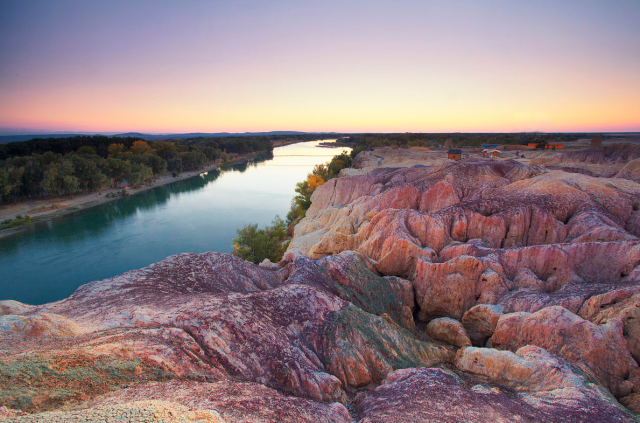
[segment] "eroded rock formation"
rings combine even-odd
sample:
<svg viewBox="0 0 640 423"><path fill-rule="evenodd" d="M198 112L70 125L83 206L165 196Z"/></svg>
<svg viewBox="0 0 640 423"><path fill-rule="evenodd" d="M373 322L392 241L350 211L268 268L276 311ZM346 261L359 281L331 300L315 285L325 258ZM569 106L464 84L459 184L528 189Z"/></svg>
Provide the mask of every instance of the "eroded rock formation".
<svg viewBox="0 0 640 423"><path fill-rule="evenodd" d="M39 306L0 301L0 407L0 421L84 421L91 419L147 421L272 422L556 421L561 422L636 422L640 393L640 266L640 185L625 178L598 178L585 174L525 165L512 161L466 160L440 166L374 170L365 174L332 179L315 191L307 217L298 224L289 250L279 265L256 266L224 253L178 254L146 268L82 286L66 300Z"/></svg>
<svg viewBox="0 0 640 423"><path fill-rule="evenodd" d="M597 178L583 173L567 172L507 161L473 159L439 166L373 170L366 174L330 181L316 191L306 218L297 226L291 246L316 259L348 250L357 251L369 258L379 273L405 278L413 284L417 319L429 324L425 328L431 337L459 347L466 345L461 328L473 345L516 352L521 347L535 345L568 361L625 403L635 403L639 390L637 308L640 291L640 248L637 213L640 203L640 185L623 178ZM603 161L618 161L633 157L635 150L605 151Z"/></svg>

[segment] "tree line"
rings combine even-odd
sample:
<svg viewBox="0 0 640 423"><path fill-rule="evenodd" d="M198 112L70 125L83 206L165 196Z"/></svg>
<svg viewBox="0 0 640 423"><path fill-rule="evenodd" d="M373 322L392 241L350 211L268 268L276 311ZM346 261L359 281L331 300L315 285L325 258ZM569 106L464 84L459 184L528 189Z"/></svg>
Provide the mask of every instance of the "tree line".
<svg viewBox="0 0 640 423"><path fill-rule="evenodd" d="M114 143L123 144L128 150L135 141L146 141L141 137L111 137L100 135L95 136L77 136L62 138L36 138L27 141L15 142L0 144L0 160L5 160L12 157L35 154L43 154L48 151L64 155L76 151L81 147L86 146L93 147L99 156L106 158L108 154L108 146ZM321 139L334 139L345 134L293 134L291 135L243 136L215 137L198 137L183 139L178 138L174 139L164 140L179 145L215 148L231 154L244 154L257 151L272 151L272 141L313 141Z"/></svg>
<svg viewBox="0 0 640 423"><path fill-rule="evenodd" d="M39 198L92 192L107 187L116 187L125 181L131 185L145 183L169 170L175 177L183 171L197 170L217 160L228 161L232 155L258 151L272 152L273 147L269 140L249 139L236 140L230 139L196 139L185 142L159 141L148 143L141 139L97 136L91 137L76 137L52 139L37 139L0 145L0 202L5 203L26 198Z"/></svg>
<svg viewBox="0 0 640 423"><path fill-rule="evenodd" d="M478 147L484 144L509 144L526 145L530 143L543 144L554 142L568 142L589 137L591 134L577 133L464 133L398 133L394 134L354 134L339 140L340 144L347 145L359 151L379 147L391 146L406 147L430 147L443 146L446 140L451 139L455 147L471 146Z"/></svg>

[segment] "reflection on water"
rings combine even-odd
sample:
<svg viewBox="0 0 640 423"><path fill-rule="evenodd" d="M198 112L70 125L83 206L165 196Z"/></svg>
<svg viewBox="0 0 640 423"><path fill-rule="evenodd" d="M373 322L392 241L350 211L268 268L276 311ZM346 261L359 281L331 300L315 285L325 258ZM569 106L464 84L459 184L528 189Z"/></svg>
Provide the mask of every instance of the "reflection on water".
<svg viewBox="0 0 640 423"><path fill-rule="evenodd" d="M314 165L328 161L327 155L338 154L343 150L317 147L318 141L275 148L273 159L251 161L180 181L49 221L40 222L18 235L0 240L0 300L11 299L33 304L38 304L65 298L81 284L117 275L126 271L142 267L176 253L214 251L231 252L231 239L236 235L236 228L255 222L264 225L271 222L275 215L286 216L296 183L304 178Z"/></svg>

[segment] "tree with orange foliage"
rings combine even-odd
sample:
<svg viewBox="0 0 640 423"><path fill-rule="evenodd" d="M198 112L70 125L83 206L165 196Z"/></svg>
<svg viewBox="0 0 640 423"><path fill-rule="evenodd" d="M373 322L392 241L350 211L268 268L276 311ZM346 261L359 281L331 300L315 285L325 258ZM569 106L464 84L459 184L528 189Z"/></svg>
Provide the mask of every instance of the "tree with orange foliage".
<svg viewBox="0 0 640 423"><path fill-rule="evenodd" d="M322 176L313 174L309 174L307 179L308 187L309 192L312 193L316 190L316 188L325 183L324 178L323 180Z"/></svg>
<svg viewBox="0 0 640 423"><path fill-rule="evenodd" d="M115 144L110 144L108 147L108 157L118 158L118 156L124 152L125 148L124 144L118 143L113 143Z"/></svg>
<svg viewBox="0 0 640 423"><path fill-rule="evenodd" d="M140 141L135 141L129 151L134 155L140 155L150 153L152 153L152 149L147 142L139 140Z"/></svg>

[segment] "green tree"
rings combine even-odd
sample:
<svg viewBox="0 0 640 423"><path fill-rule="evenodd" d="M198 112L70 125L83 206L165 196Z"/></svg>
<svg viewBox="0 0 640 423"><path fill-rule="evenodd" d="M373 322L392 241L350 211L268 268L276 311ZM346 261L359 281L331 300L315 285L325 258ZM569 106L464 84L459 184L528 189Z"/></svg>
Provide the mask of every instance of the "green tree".
<svg viewBox="0 0 640 423"><path fill-rule="evenodd" d="M341 169L350 167L353 163L353 158L349 154L345 153L341 153L341 154L334 157L332 159L327 167L328 168L329 178L324 178L325 181L331 178L338 176Z"/></svg>
<svg viewBox="0 0 640 423"><path fill-rule="evenodd" d="M130 184L134 184L147 182L153 178L153 172L151 168L141 163L137 163L133 162L135 163L131 163L130 170L126 177L129 183Z"/></svg>
<svg viewBox="0 0 640 423"><path fill-rule="evenodd" d="M304 181L300 182L299 181L296 185L295 191L298 195L294 197L295 201L300 209L304 212L310 207L311 203L311 199L310 199L312 192L311 192L309 184L307 180Z"/></svg>
<svg viewBox="0 0 640 423"><path fill-rule="evenodd" d="M167 161L164 159L156 155L148 155L148 160L144 163L151 168L154 174L161 175L165 173L167 169Z"/></svg>
<svg viewBox="0 0 640 423"><path fill-rule="evenodd" d="M21 167L7 166L3 166L0 170L0 200L4 201L8 201L13 198L14 202L17 195L22 184L22 176L25 169Z"/></svg>
<svg viewBox="0 0 640 423"><path fill-rule="evenodd" d="M151 146L153 150L155 150L157 155L166 161L168 161L173 158L177 157L177 150L175 144L172 142L157 141L153 142Z"/></svg>
<svg viewBox="0 0 640 423"><path fill-rule="evenodd" d="M131 163L127 161L116 158L111 157L106 160L105 174L112 180L112 186L116 186L125 179L131 170Z"/></svg>
<svg viewBox="0 0 640 423"><path fill-rule="evenodd" d="M276 216L271 225L259 230L257 224L248 224L243 228L237 230L239 236L233 239L233 247L234 255L245 260L258 264L266 258L273 262L280 262L289 242L285 242L287 226L283 220Z"/></svg>
<svg viewBox="0 0 640 423"><path fill-rule="evenodd" d="M43 179L45 170L48 163L45 160L44 155L33 154L32 156L27 156L23 158L24 160L23 164L24 170L22 177L22 182L21 191L23 196L38 196L42 195L43 191L41 183Z"/></svg>
<svg viewBox="0 0 640 423"><path fill-rule="evenodd" d="M183 169L187 171L199 169L206 165L208 162L207 158L205 154L198 150L184 152L177 155L182 161Z"/></svg>
<svg viewBox="0 0 640 423"><path fill-rule="evenodd" d="M95 147L89 146L81 146L76 152L76 154L84 156L96 156L97 154Z"/></svg>
<svg viewBox="0 0 640 423"><path fill-rule="evenodd" d="M108 185L108 180L105 174L101 170L99 163L104 160L96 155L90 156L84 156L76 154L70 154L65 156L72 161L74 168L74 175L79 179L79 189L83 191L93 191L104 187Z"/></svg>
<svg viewBox="0 0 640 423"><path fill-rule="evenodd" d="M76 193L79 187L79 179L74 174L74 168L73 163L69 160L65 159L57 163L53 163L48 166L44 174L42 186L45 191L51 194L61 196Z"/></svg>
<svg viewBox="0 0 640 423"><path fill-rule="evenodd" d="M112 157L116 158L120 157L121 154L125 152L126 149L123 143L113 143L108 146L108 157Z"/></svg>
<svg viewBox="0 0 640 423"><path fill-rule="evenodd" d="M183 166L182 159L179 157L175 157L171 159L170 159L167 164L168 168L172 173L175 176L179 175L183 170Z"/></svg>

